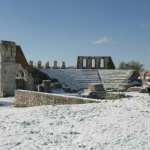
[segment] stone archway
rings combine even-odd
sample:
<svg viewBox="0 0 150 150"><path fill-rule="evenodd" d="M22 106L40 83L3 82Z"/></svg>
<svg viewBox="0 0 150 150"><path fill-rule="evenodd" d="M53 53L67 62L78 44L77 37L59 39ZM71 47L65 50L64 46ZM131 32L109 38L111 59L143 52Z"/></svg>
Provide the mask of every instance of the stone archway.
<svg viewBox="0 0 150 150"><path fill-rule="evenodd" d="M24 78L24 73L21 69L20 71L16 73L16 78Z"/></svg>
<svg viewBox="0 0 150 150"><path fill-rule="evenodd" d="M25 72L21 70L19 70L16 74L16 89L25 89L25 83L24 79L25 75Z"/></svg>

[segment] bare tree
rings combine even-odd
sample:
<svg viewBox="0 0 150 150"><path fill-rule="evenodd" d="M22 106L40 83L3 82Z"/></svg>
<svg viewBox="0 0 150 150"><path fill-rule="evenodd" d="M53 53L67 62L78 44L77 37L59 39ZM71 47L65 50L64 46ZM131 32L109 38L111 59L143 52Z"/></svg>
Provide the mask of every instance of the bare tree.
<svg viewBox="0 0 150 150"><path fill-rule="evenodd" d="M119 66L119 69L131 69L139 71L143 71L144 69L144 65L137 61L131 60L133 61L125 62L121 62Z"/></svg>

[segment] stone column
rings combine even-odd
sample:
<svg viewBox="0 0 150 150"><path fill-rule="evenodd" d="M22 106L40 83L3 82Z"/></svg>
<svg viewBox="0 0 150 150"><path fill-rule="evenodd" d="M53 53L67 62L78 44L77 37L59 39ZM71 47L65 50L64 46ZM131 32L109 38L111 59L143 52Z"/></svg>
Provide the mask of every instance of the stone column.
<svg viewBox="0 0 150 150"><path fill-rule="evenodd" d="M100 69L101 67L101 58L99 57L95 57L95 67L96 69Z"/></svg>
<svg viewBox="0 0 150 150"><path fill-rule="evenodd" d="M54 64L53 69L58 69L57 62L58 61L54 61Z"/></svg>
<svg viewBox="0 0 150 150"><path fill-rule="evenodd" d="M63 60L62 64L61 69L66 69L66 64Z"/></svg>
<svg viewBox="0 0 150 150"><path fill-rule="evenodd" d="M91 69L92 67L92 61L91 57L87 57L86 60L86 69Z"/></svg>
<svg viewBox="0 0 150 150"><path fill-rule="evenodd" d="M50 69L49 62L46 62L45 67L45 69Z"/></svg>
<svg viewBox="0 0 150 150"><path fill-rule="evenodd" d="M109 62L108 58L104 58L104 69L108 69L108 64Z"/></svg>
<svg viewBox="0 0 150 150"><path fill-rule="evenodd" d="M77 65L77 69L83 69L83 57L82 56L78 56Z"/></svg>

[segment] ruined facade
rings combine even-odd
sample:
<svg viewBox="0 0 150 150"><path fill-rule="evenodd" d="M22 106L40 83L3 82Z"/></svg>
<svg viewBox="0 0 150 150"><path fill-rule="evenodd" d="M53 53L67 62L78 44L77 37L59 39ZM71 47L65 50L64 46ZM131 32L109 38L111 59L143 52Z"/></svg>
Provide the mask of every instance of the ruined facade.
<svg viewBox="0 0 150 150"><path fill-rule="evenodd" d="M78 56L77 65L77 69L115 69L115 66L111 58L112 57L108 57L92 56Z"/></svg>
<svg viewBox="0 0 150 150"><path fill-rule="evenodd" d="M0 44L0 97L7 96L13 96L14 94L15 89L22 87L22 89L24 89L33 90L34 86L33 79L31 75L32 70L29 66L25 58L20 46L16 45L15 42L5 41L1 41Z"/></svg>

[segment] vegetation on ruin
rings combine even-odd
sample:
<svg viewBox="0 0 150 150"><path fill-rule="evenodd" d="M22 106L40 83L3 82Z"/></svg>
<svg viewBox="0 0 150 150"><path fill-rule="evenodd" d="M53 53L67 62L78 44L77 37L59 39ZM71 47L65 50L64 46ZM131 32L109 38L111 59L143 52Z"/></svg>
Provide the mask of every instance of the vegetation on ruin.
<svg viewBox="0 0 150 150"><path fill-rule="evenodd" d="M51 78L49 76L38 69L34 67L32 72L32 76L34 79L34 84L36 85L41 84L43 80L51 80Z"/></svg>
<svg viewBox="0 0 150 150"><path fill-rule="evenodd" d="M132 69L138 71L143 71L144 69L144 65L137 61L131 60L133 61L125 62L122 61L119 66L119 69L127 69L125 70Z"/></svg>

